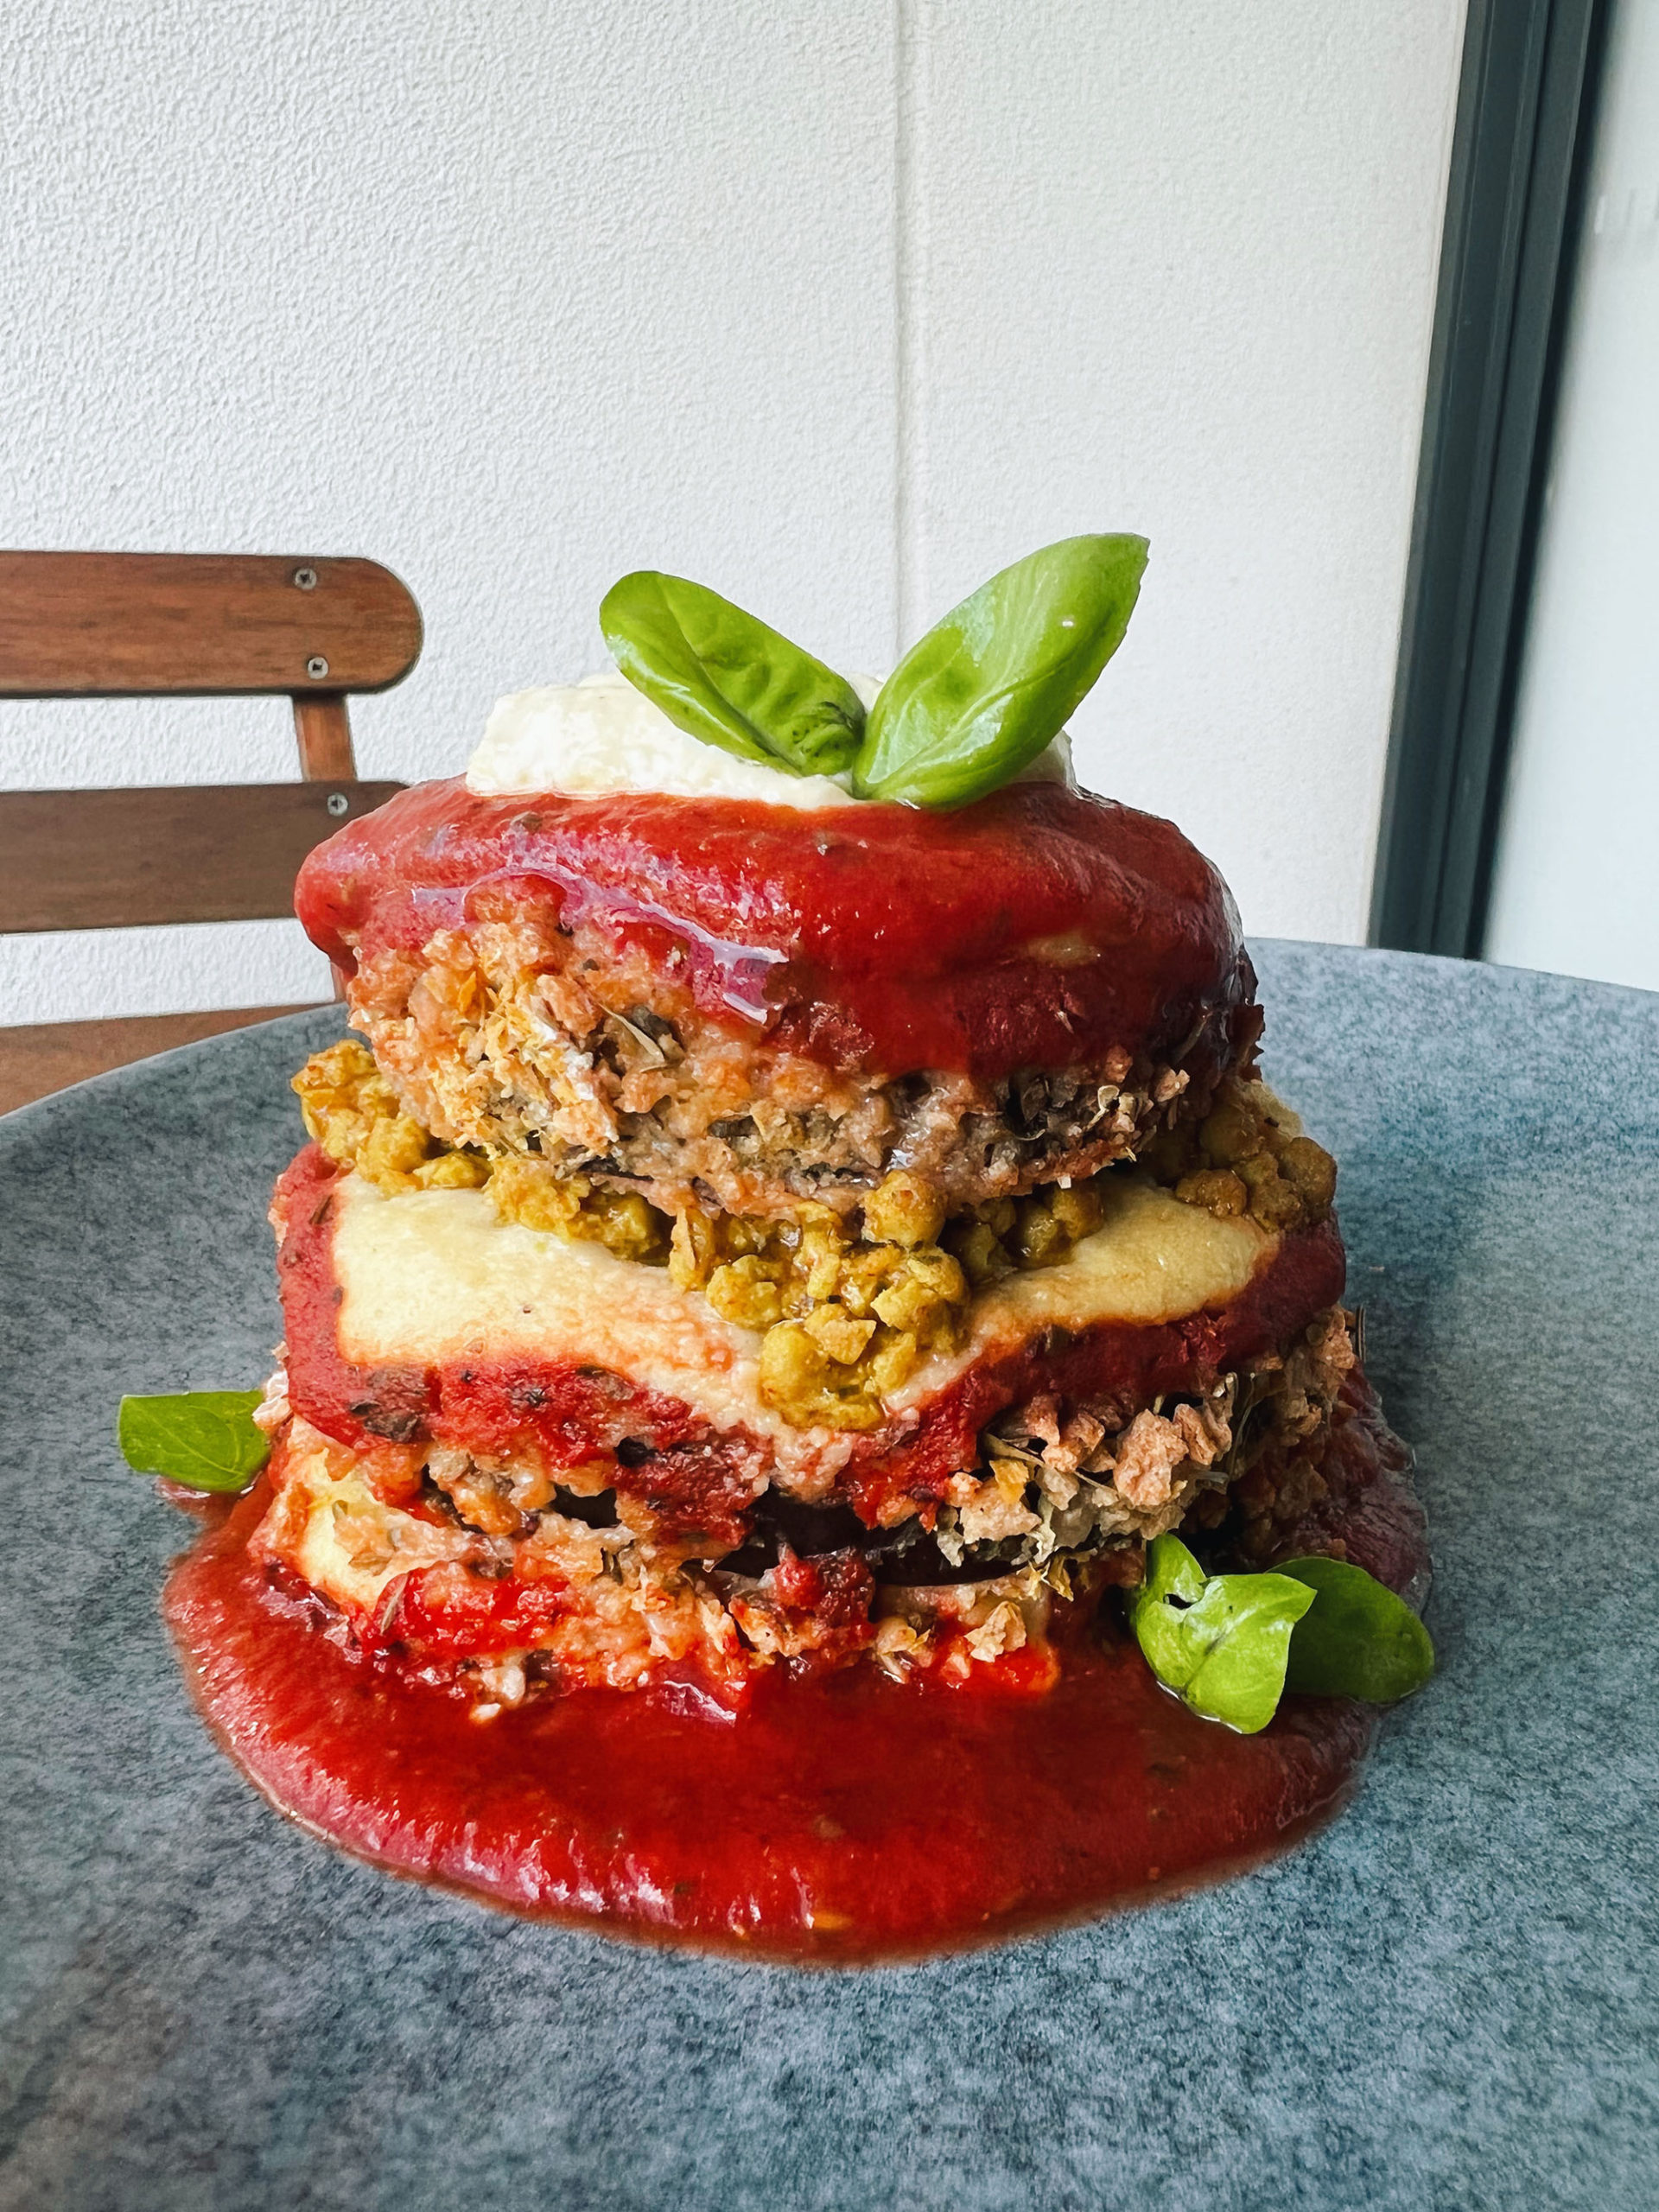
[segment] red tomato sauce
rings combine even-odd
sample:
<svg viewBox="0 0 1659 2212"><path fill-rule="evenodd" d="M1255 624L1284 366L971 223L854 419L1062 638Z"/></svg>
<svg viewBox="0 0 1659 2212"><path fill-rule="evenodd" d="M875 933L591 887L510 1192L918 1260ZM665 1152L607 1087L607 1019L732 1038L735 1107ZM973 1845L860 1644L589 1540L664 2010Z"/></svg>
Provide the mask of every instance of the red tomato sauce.
<svg viewBox="0 0 1659 2212"><path fill-rule="evenodd" d="M630 1936L779 1961L848 1964L926 1954L1033 1931L1216 1879L1292 1845L1344 1800L1373 1726L1370 1711L1346 1700L1287 1699L1268 1729L1249 1738L1198 1719L1159 1687L1114 1614L1061 1655L1058 1682L1033 1694L1029 1654L977 1671L970 1688L893 1681L867 1665L814 1677L763 1673L736 1713L724 1712L690 1681L635 1694L588 1691L538 1700L480 1724L459 1700L353 1660L248 1558L246 1539L267 1503L262 1483L176 1567L164 1606L203 1713L241 1769L280 1810L361 1858L521 1913ZM1397 1475L1401 1455L1358 1387L1326 1455L1320 1548L1345 1530L1349 1555L1399 1588L1427 1572L1421 1513Z"/></svg>
<svg viewBox="0 0 1659 2212"><path fill-rule="evenodd" d="M1230 893L1217 873L1170 822L1054 785L1013 785L952 813L872 804L810 815L748 802L632 794L578 800L551 794L480 798L456 779L411 788L314 850L299 873L295 908L311 938L344 968L389 947L416 951L432 935L504 911L601 932L683 968L696 1002L712 1020L821 1064L854 1071L959 1071L992 1080L1022 1068L1064 1068L1115 1047L1181 1060L1197 1082L1255 1034L1255 982Z"/></svg>
<svg viewBox="0 0 1659 2212"><path fill-rule="evenodd" d="M556 1467L588 1462L632 1439L650 1446L652 1456L645 1465L615 1468L615 1487L649 1503L663 1535L698 1529L740 1541L742 1519L771 1457L765 1440L740 1430L715 1433L685 1404L591 1363L479 1356L446 1366L365 1368L346 1361L339 1348L340 1291L332 1256L334 1164L313 1144L292 1162L276 1185L283 1228L278 1258L290 1402L308 1422L343 1444L437 1440L486 1455L538 1448ZM1342 1295L1346 1262L1335 1219L1284 1236L1249 1284L1232 1299L1160 1324L1103 1323L1072 1334L1044 1329L978 1360L936 1398L855 1440L839 1488L871 1526L891 1498L937 1499L976 1453L977 1436L1001 1410L1045 1389L1075 1397L1113 1395L1129 1404L1206 1388L1214 1376L1284 1344Z"/></svg>

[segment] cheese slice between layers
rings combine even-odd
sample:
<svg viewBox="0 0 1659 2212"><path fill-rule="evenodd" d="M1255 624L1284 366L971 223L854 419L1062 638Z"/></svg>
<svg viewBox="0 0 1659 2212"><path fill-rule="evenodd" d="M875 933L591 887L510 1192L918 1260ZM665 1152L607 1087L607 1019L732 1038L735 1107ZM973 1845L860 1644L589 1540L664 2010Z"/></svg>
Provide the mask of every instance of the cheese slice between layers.
<svg viewBox="0 0 1659 2212"><path fill-rule="evenodd" d="M454 1367L471 1361L524 1360L601 1366L686 1405L718 1432L741 1428L771 1441L781 1466L845 1458L848 1439L793 1427L760 1395L760 1334L725 1321L699 1291L676 1288L666 1270L620 1259L601 1246L500 1221L481 1192L439 1189L386 1197L354 1174L337 1185L332 1267L340 1294L336 1336L340 1357L362 1369ZM898 1417L926 1405L973 1365L1052 1328L1077 1332L1107 1323L1156 1326L1224 1303L1245 1288L1280 1243L1249 1218L1221 1219L1135 1177L1108 1181L1105 1222L1060 1264L1004 1279L973 1301L960 1347L927 1358L886 1405Z"/></svg>

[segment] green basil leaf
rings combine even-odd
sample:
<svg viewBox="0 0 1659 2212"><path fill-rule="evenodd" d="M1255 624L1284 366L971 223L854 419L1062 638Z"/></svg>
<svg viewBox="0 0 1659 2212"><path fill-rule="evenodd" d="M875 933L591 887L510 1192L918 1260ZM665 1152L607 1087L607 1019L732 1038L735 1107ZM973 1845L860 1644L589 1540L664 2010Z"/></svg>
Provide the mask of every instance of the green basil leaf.
<svg viewBox="0 0 1659 2212"><path fill-rule="evenodd" d="M1203 1570L1191 1551L1173 1535L1156 1537L1147 1549L1146 1578L1131 1601L1131 1623L1147 1661L1160 1681L1173 1688L1182 1689L1198 1662L1196 1650L1184 1627L1185 1611L1202 1598L1206 1580Z"/></svg>
<svg viewBox="0 0 1659 2212"><path fill-rule="evenodd" d="M870 715L853 773L860 797L951 809L983 796L1015 776L1046 748L1092 686L1127 629L1148 553L1145 538L1122 534L1075 537L1042 549L991 578L912 647L883 686Z"/></svg>
<svg viewBox="0 0 1659 2212"><path fill-rule="evenodd" d="M163 1476L186 1486L209 1491L235 1492L245 1489L267 1461L270 1441L251 1418L264 1394L257 1392L210 1392L153 1396L123 1396L118 1410L118 1441L124 1458L137 1471Z"/></svg>
<svg viewBox="0 0 1659 2212"><path fill-rule="evenodd" d="M1315 1592L1314 1604L1297 1625L1291 1643L1287 1688L1306 1694L1348 1696L1376 1703L1393 1702L1418 1690L1432 1676L1435 1663L1432 1639L1417 1614L1396 1593L1355 1565L1327 1557L1306 1555L1281 1563L1276 1572L1306 1585Z"/></svg>
<svg viewBox="0 0 1659 2212"><path fill-rule="evenodd" d="M801 774L835 775L850 766L864 729L865 710L851 684L759 620L703 586L652 570L624 575L607 593L599 611L601 632L622 673L678 727L693 736L737 755Z"/></svg>
<svg viewBox="0 0 1659 2212"><path fill-rule="evenodd" d="M1149 1548L1147 1579L1131 1605L1131 1621L1141 1649L1155 1675L1195 1712L1243 1733L1258 1732L1272 1719L1283 1689L1293 1629L1315 1601L1307 1586L1281 1573L1239 1573L1205 1579L1191 1553L1173 1536L1162 1536Z"/></svg>

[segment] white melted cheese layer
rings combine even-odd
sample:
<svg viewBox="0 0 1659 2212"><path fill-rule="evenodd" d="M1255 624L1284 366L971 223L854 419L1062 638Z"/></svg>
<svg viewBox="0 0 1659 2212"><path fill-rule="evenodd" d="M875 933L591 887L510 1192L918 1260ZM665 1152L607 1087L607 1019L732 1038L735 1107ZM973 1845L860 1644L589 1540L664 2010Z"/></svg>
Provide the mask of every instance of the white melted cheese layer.
<svg viewBox="0 0 1659 2212"><path fill-rule="evenodd" d="M588 676L576 684L531 689L499 699L466 770L467 788L481 798L545 792L583 798L634 793L754 801L805 812L858 804L844 777L801 776L726 752L682 730L613 667ZM1069 742L1063 734L1015 780L1071 782ZM867 709L874 704L880 679L855 676L848 679Z"/></svg>
<svg viewBox="0 0 1659 2212"><path fill-rule="evenodd" d="M846 1435L792 1427L760 1395L760 1335L723 1320L700 1292L677 1289L665 1270L620 1259L601 1246L499 1221L482 1192L437 1189L385 1198L355 1174L340 1184L333 1247L335 1277L343 1294L336 1328L341 1357L358 1366L442 1366L472 1360L531 1360L601 1366L685 1404L717 1432L743 1429L771 1444L781 1470L804 1477L832 1475L852 1448ZM1154 1326L1224 1301L1245 1288L1277 1241L1248 1218L1220 1219L1150 1184L1123 1177L1107 1185L1107 1221L1059 1265L1007 1279L975 1300L961 1348L930 1357L887 1405L895 1416L914 1415L971 1365L1052 1326L1076 1332L1108 1321Z"/></svg>

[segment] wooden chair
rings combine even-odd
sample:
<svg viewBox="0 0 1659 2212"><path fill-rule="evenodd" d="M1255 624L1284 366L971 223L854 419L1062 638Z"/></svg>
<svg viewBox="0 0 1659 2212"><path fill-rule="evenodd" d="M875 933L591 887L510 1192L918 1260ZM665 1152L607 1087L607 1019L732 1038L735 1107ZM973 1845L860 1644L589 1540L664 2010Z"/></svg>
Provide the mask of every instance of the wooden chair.
<svg viewBox="0 0 1659 2212"><path fill-rule="evenodd" d="M0 699L272 694L291 698L302 781L291 785L0 792L0 933L279 918L290 912L294 876L310 848L402 787L357 780L346 695L385 690L406 676L422 649L422 620L411 595L391 572L365 559L0 551ZM296 1008L269 1007L216 1013L0 1028L0 1112L110 1067Z"/></svg>

